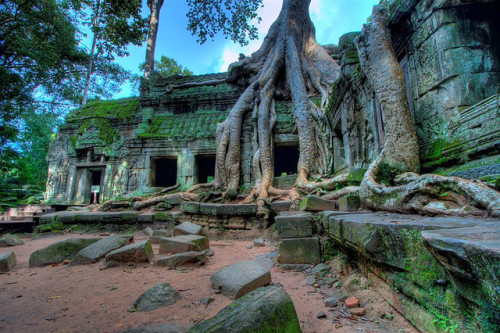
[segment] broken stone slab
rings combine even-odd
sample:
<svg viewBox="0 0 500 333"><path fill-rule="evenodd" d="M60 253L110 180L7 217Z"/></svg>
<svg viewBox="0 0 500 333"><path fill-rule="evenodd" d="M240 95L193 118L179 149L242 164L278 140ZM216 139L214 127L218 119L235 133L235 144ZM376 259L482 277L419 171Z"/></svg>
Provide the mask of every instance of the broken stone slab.
<svg viewBox="0 0 500 333"><path fill-rule="evenodd" d="M186 235L201 235L203 228L202 226L189 222L184 222L179 225L175 227L173 232L173 236Z"/></svg>
<svg viewBox="0 0 500 333"><path fill-rule="evenodd" d="M198 214L200 210L200 203L196 202L186 201L182 201L180 205L180 208L181 212L187 213Z"/></svg>
<svg viewBox="0 0 500 333"><path fill-rule="evenodd" d="M500 221L490 223L484 222L479 225L471 227L449 229L431 230L421 232L425 245L451 277L458 292L461 296L481 306L486 315L488 311L491 315L500 313Z"/></svg>
<svg viewBox="0 0 500 333"><path fill-rule="evenodd" d="M193 251L199 251L209 249L209 241L207 237L196 235L183 235L179 236L165 238L161 238L160 243L159 254L172 254Z"/></svg>
<svg viewBox="0 0 500 333"><path fill-rule="evenodd" d="M24 243L24 241L19 238L20 237L14 234L7 233L0 237L0 247L7 247L12 246L23 245Z"/></svg>
<svg viewBox="0 0 500 333"><path fill-rule="evenodd" d="M138 214L137 218L137 222L140 223L153 223L154 219L154 214L150 213L140 213L142 214Z"/></svg>
<svg viewBox="0 0 500 333"><path fill-rule="evenodd" d="M154 255L150 240L144 240L139 242L133 243L117 249L110 252L105 255L106 261L127 262L149 262L153 259Z"/></svg>
<svg viewBox="0 0 500 333"><path fill-rule="evenodd" d="M270 207L272 211L276 214L278 214L282 212L290 210L292 203L291 201L287 200L285 201L275 201L270 204Z"/></svg>
<svg viewBox="0 0 500 333"><path fill-rule="evenodd" d="M200 264L204 264L207 256L206 251L191 251L187 252L180 253L164 256L159 256L155 257L153 261L153 265L158 266L170 267L174 268L180 265L188 264L193 263Z"/></svg>
<svg viewBox="0 0 500 333"><path fill-rule="evenodd" d="M156 325L152 325L141 327L128 329L118 332L119 333L187 333L188 329L179 326L168 324L160 324Z"/></svg>
<svg viewBox="0 0 500 333"><path fill-rule="evenodd" d="M257 238L253 240L253 246L256 247L264 247L265 245L265 241L261 238Z"/></svg>
<svg viewBox="0 0 500 333"><path fill-rule="evenodd" d="M270 255L268 254L263 254L255 257L254 260L256 263L265 269L269 270L273 268L275 266L275 262L271 259L269 259L273 257L268 256Z"/></svg>
<svg viewBox="0 0 500 333"><path fill-rule="evenodd" d="M311 237L312 235L311 214L305 214L287 215L283 214L275 217L275 228L278 232L279 237L284 238Z"/></svg>
<svg viewBox="0 0 500 333"><path fill-rule="evenodd" d="M70 265L81 265L92 264L97 262L101 259L108 253L129 243L129 238L116 235L112 235L104 238L98 241L79 251L77 255L71 260Z"/></svg>
<svg viewBox="0 0 500 333"><path fill-rule="evenodd" d="M240 216L255 215L257 211L257 204L221 204L203 203L199 205L199 213L207 215L232 216Z"/></svg>
<svg viewBox="0 0 500 333"><path fill-rule="evenodd" d="M139 215L137 212L79 212L63 211L42 215L40 218L40 225L47 224L54 222L61 222L65 224L88 223L103 223L126 224L131 224L136 223Z"/></svg>
<svg viewBox="0 0 500 333"><path fill-rule="evenodd" d="M316 196L313 195L309 195L301 201L299 205L299 210L304 211L319 211L336 210L337 208L337 203L334 201L326 200Z"/></svg>
<svg viewBox="0 0 500 333"><path fill-rule="evenodd" d="M214 288L221 290L224 295L230 298L236 299L259 287L267 285L271 283L271 275L269 270L264 268L254 261L244 261L225 267L214 274L210 279Z"/></svg>
<svg viewBox="0 0 500 333"><path fill-rule="evenodd" d="M320 252L319 241L317 237L306 237L308 238L303 238L283 239L279 247L279 251L277 261L282 264L313 264L321 262Z"/></svg>
<svg viewBox="0 0 500 333"><path fill-rule="evenodd" d="M148 290L140 296L137 299L134 303L134 308L138 311L149 311L154 310L158 308L163 307L174 304L176 301L181 299L181 297L176 289L173 288L170 284L166 283L162 283L156 285Z"/></svg>
<svg viewBox="0 0 500 333"><path fill-rule="evenodd" d="M14 251L10 251L8 252L0 253L0 272L4 272L2 273L9 272L16 264L16 257Z"/></svg>
<svg viewBox="0 0 500 333"><path fill-rule="evenodd" d="M294 305L290 297L282 286L278 285L272 285L267 287L261 287L236 300L220 311L215 316L200 323L193 327L190 332L194 333L253 332L276 332L301 333L300 326Z"/></svg>
<svg viewBox="0 0 500 333"><path fill-rule="evenodd" d="M361 204L360 197L357 195L347 195L349 196L345 196L338 199L339 211L356 211L360 209L361 208Z"/></svg>
<svg viewBox="0 0 500 333"><path fill-rule="evenodd" d="M100 240L100 238L71 238L56 242L34 252L30 255L29 262L29 267L38 267L48 265L61 263L65 260L72 260L79 252L81 250Z"/></svg>

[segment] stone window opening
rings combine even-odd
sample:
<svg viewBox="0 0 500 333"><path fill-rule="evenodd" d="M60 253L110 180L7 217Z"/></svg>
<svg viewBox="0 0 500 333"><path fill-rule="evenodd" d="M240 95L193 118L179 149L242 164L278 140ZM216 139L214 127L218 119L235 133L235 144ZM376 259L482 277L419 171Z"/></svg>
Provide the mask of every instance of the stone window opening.
<svg viewBox="0 0 500 333"><path fill-rule="evenodd" d="M97 204L101 202L102 190L103 176L104 174L102 169L97 169L93 170L93 169L88 171L90 171L90 203L93 204Z"/></svg>
<svg viewBox="0 0 500 333"><path fill-rule="evenodd" d="M274 150L274 176L277 177L295 174L297 174L297 168L300 154L298 144L294 144L292 145L275 145Z"/></svg>
<svg viewBox="0 0 500 333"><path fill-rule="evenodd" d="M196 156L195 161L196 175L197 183L208 183L212 181L215 175L215 170L216 156L212 154L213 155L200 155Z"/></svg>
<svg viewBox="0 0 500 333"><path fill-rule="evenodd" d="M177 157L153 157L151 160L151 176L150 178L152 187L167 187L174 186L177 182Z"/></svg>

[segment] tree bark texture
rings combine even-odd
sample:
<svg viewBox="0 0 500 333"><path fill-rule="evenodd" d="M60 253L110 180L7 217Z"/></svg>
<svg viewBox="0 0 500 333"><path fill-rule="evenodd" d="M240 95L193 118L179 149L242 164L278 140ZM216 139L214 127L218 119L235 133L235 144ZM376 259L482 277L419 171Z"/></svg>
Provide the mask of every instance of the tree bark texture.
<svg viewBox="0 0 500 333"><path fill-rule="evenodd" d="M331 86L339 73L339 67L319 44L315 41L315 30L309 16L309 8L310 0L284 0L279 17L272 26L260 49L251 56L231 65L227 81L245 86L245 90L223 123L219 124L216 135L217 142L215 187L225 190L238 190L240 178L240 161L241 157L240 138L243 122L246 114L251 112L253 124L253 136L252 140L253 156L252 166L255 179L254 196L264 198L268 196L273 184L273 129L277 119L275 107L275 98L291 98L293 106L293 117L298 132L300 157L297 168L298 174L297 182L308 182L309 175L322 175L330 172L332 163L331 140L332 127L323 111L329 96ZM315 94L320 94L322 98L322 106L318 107L308 98Z"/></svg>
<svg viewBox="0 0 500 333"><path fill-rule="evenodd" d="M86 104L88 97L90 87L90 83L93 71L94 59L95 50L97 41L97 33L99 26L100 7L101 1L97 1L96 7L94 15L93 26L93 39L91 48L89 61L87 69L85 85L83 95L81 106L87 105Z"/></svg>
<svg viewBox="0 0 500 333"><path fill-rule="evenodd" d="M418 142L406 99L404 78L402 70L392 48L390 32L387 27L387 12L384 6L375 6L372 15L372 22L364 27L363 31L356 41L362 69L373 88L382 110L386 139L381 153L369 167L359 188L359 193L363 205L371 209L410 213L458 215L482 215L487 210L491 216L500 216L500 193L483 184L455 177L445 177L437 175L419 175L415 173L419 168ZM395 186L387 186L380 182L385 169L385 176L388 170L395 176L392 180Z"/></svg>

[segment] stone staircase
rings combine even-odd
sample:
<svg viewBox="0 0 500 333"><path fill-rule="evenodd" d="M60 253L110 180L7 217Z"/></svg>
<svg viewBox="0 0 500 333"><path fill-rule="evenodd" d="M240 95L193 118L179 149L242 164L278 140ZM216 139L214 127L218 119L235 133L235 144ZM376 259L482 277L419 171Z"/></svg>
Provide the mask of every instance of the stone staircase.
<svg viewBox="0 0 500 333"><path fill-rule="evenodd" d="M7 208L7 211L0 213L0 232L8 231L11 232L32 232L35 226L39 224L42 215L54 212L59 208L51 205L23 204L16 207Z"/></svg>

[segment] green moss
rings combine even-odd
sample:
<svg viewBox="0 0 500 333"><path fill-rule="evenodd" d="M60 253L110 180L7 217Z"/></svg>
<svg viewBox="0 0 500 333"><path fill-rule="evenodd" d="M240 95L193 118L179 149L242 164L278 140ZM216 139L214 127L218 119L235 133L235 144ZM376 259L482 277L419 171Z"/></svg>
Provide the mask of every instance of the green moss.
<svg viewBox="0 0 500 333"><path fill-rule="evenodd" d="M360 168L356 168L351 170L348 175L347 178L348 185L352 186L355 185L359 185L361 182L365 174L367 169Z"/></svg>
<svg viewBox="0 0 500 333"><path fill-rule="evenodd" d="M71 111L66 120L68 123L80 121L87 118L99 118L116 119L122 121L129 121L134 119L135 115L140 112L140 105L138 96L131 98L127 98L115 100L99 101L91 102L81 108Z"/></svg>
<svg viewBox="0 0 500 333"><path fill-rule="evenodd" d="M402 166L394 164L389 163L385 161L384 161L379 164L376 177L378 182L389 186L394 186L394 180L396 176L406 171Z"/></svg>
<svg viewBox="0 0 500 333"><path fill-rule="evenodd" d="M52 232L60 232L65 230L66 229L66 225L65 227L64 223L56 221L57 222L52 222L48 224L46 224L40 225L35 228L35 232L37 233Z"/></svg>
<svg viewBox="0 0 500 333"><path fill-rule="evenodd" d="M87 119L82 122L79 128L79 133L80 135L84 134L86 130L90 127L96 127L98 131L97 137L101 141L103 145L109 145L121 139L121 135L111 124L110 119L96 118Z"/></svg>

